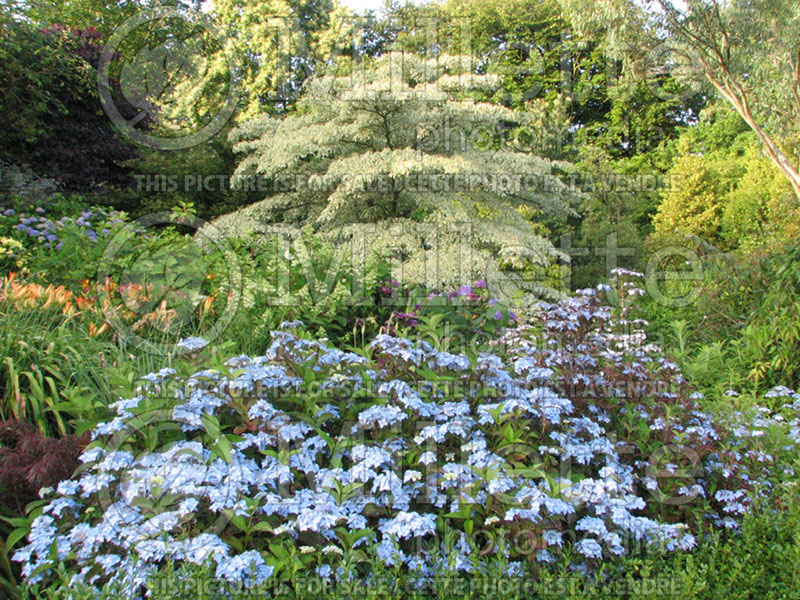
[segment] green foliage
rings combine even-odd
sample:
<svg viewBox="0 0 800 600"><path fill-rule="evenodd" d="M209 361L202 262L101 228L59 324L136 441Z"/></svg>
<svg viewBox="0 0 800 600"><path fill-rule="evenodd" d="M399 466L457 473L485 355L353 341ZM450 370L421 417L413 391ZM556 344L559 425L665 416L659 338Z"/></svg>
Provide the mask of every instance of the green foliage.
<svg viewBox="0 0 800 600"><path fill-rule="evenodd" d="M792 386L800 383L800 366L797 358L800 353L800 243L773 258L767 266L767 279L770 283L763 300L759 302L742 336L742 340L746 353L746 362L749 366L748 378L757 386L785 385Z"/></svg>
<svg viewBox="0 0 800 600"><path fill-rule="evenodd" d="M97 66L102 49L99 32L94 29L68 29L58 24L48 23L48 28L37 29L25 18L18 15L5 15L0 31L0 61L4 66L8 83L0 89L0 127L5 132L0 143L0 160L26 165L39 175L60 180L68 189L87 191L98 185L121 187L128 182L127 171L120 163L135 156L133 148L120 140L114 132L111 122L103 112L97 87Z"/></svg>
<svg viewBox="0 0 800 600"><path fill-rule="evenodd" d="M442 351L476 354L480 351L491 352L490 343L504 329L514 325L519 319L506 305L490 297L485 281L478 281L472 286L464 285L457 291L446 293L429 293L423 288L414 288L403 294L407 304L405 312L394 312L383 327L383 331L423 340Z"/></svg>
<svg viewBox="0 0 800 600"><path fill-rule="evenodd" d="M3 301L0 305L0 354L4 357L0 366L0 419L14 418L34 423L44 434L53 435L85 431L108 415L106 407L120 395L133 392L133 382L125 373L142 373L141 369L151 369L157 364L155 356L137 352L138 357L105 336L96 339L77 323L78 319L64 316L58 306L46 311L38 308L27 311L16 310L11 303Z"/></svg>
<svg viewBox="0 0 800 600"><path fill-rule="evenodd" d="M389 17L399 24L394 49L429 55L442 51L457 54L468 48L488 72L501 77L501 87L478 96L483 100L519 109L546 109L550 115L526 140L534 151L548 157L573 157L580 145L589 144L604 149L616 159L648 152L675 135L676 129L694 120L705 100L700 94L687 94L670 73L648 73L631 77L622 72L615 56L609 52L601 35L576 35L575 26L583 14L574 14L567 3L550 0L539 2L524 0L485 1L481 0L396 8Z"/></svg>
<svg viewBox="0 0 800 600"><path fill-rule="evenodd" d="M610 53L622 60L627 70L642 73L653 70L653 56L661 55L657 69L676 75L678 79L694 83L703 80L707 89L723 97L755 133L761 148L790 184L796 196L800 199L800 176L791 141L797 132L800 80L798 76L798 5L791 0L769 0L749 1L691 0L678 2L670 0L650 0L643 5L633 0L611 0L604 2L591 2L587 0L564 0L582 33L602 37Z"/></svg>
<svg viewBox="0 0 800 600"><path fill-rule="evenodd" d="M227 139L228 127L204 143L188 149L168 152L150 149L141 150L138 158L129 164L135 172L133 189L117 198L114 205L129 212L134 217L145 214L170 210L181 202L194 204L198 217L205 219L213 218L259 199L253 193L242 190L231 189L230 176L235 166L235 159Z"/></svg>
<svg viewBox="0 0 800 600"><path fill-rule="evenodd" d="M81 73L80 64L76 59L65 54L44 34L26 26L15 19L12 14L4 12L2 26L0 30L0 58L9 81L16 85L5 85L0 92L0 123L5 133L0 149L5 160L11 155L15 143L35 140L47 131L46 118L51 110L62 111L66 108L56 91L59 78ZM70 82L74 86L86 83L79 80Z"/></svg>
<svg viewBox="0 0 800 600"><path fill-rule="evenodd" d="M797 133L796 126L800 110L797 98L800 82L797 77L799 39L797 3L787 0L769 0L721 2L717 0L691 0L680 4L667 0L657 0L663 24L668 28L676 57L685 61L687 68L704 75L756 133L766 152L792 183L796 185L797 166L783 158L779 141Z"/></svg>
<svg viewBox="0 0 800 600"><path fill-rule="evenodd" d="M198 7L201 2L197 0L169 0L163 3L150 0L119 0L112 6L105 2L98 0L29 0L24 3L24 13L27 18L40 25L48 27L56 23L75 28L96 28L105 35L111 34L115 28L127 19L137 14L138 11L162 4L179 7Z"/></svg>
<svg viewBox="0 0 800 600"><path fill-rule="evenodd" d="M0 356L0 419L13 417L29 421L48 434L86 430L105 416L105 407L124 391L133 392L135 376L155 370L160 359L152 347L172 347L180 338L213 333L220 319L230 311L223 333L230 347L254 353L263 352L269 341L269 332L284 320L302 317L316 333L346 345L372 336L396 306L383 300L379 289L389 274L388 265L376 255L365 251L363 263L345 247L337 247L306 230L295 238L259 237L226 240L224 247L203 247L173 226L143 232L124 224L114 225L113 252L108 252L109 237L91 243L78 226L59 229L60 246L45 246L15 229L20 215L0 216L0 235L7 235L5 261L23 260L25 269L19 277L4 279L0 288ZM54 220L87 208L78 198L53 197L47 204L46 214ZM239 279L245 282L244 289L235 288ZM241 306L229 305L242 296Z"/></svg>
<svg viewBox="0 0 800 600"><path fill-rule="evenodd" d="M225 332L227 338L236 341L236 346L241 352L260 353L270 344L270 332L285 320L302 319L312 332L345 345L366 340L386 320L394 306L380 291L389 274L389 264L367 247L358 252L348 245L335 245L323 237L313 233L309 227L299 231L276 232L271 235L255 235L225 239L239 259L244 283L243 305ZM228 265L209 263L210 272L219 272Z"/></svg>
<svg viewBox="0 0 800 600"><path fill-rule="evenodd" d="M723 212L721 220L722 236L728 244L747 247L771 246L780 245L787 239L800 239L800 209L787 181L767 158L757 151L755 147L750 147L742 160L745 171L737 182L735 188L729 191L723 199Z"/></svg>
<svg viewBox="0 0 800 600"><path fill-rule="evenodd" d="M18 241L9 237L0 237L0 273L16 272L23 268L25 263L25 247Z"/></svg>
<svg viewBox="0 0 800 600"><path fill-rule="evenodd" d="M656 301L649 302L646 316L666 339L672 339L669 322L684 321L684 341L678 351L684 368L696 383L720 393L726 389L747 387L758 389L777 384L794 385L796 378L791 357L795 354L793 278L792 272L793 242L797 237L797 207L788 183L768 159L759 152L753 134L744 130L744 123L733 111L713 109L708 111L700 124L687 130L674 145L678 155L667 176L672 187L666 190L654 220L655 232L650 241L655 245L673 244L697 252L702 262L703 276L700 282L683 282L683 286L696 287L699 296L691 305L676 308L660 307ZM723 253L713 246L735 250Z"/></svg>
<svg viewBox="0 0 800 600"><path fill-rule="evenodd" d="M714 252L703 259L703 279L689 282L690 287L698 286L697 300L684 306L670 308L651 298L643 303L643 315L651 324L651 329L667 342L674 356L678 359L690 380L703 389L718 394L730 389L765 390L777 385L794 386L799 382L796 357L799 351L798 310L800 303L797 267L798 251L796 241L780 249L739 250L723 254Z"/></svg>
<svg viewBox="0 0 800 600"><path fill-rule="evenodd" d="M0 211L0 236L6 236L22 246L20 257L24 263L20 265L10 265L1 273L17 272L24 267L26 276L29 280L47 284L64 285L76 291L84 280L96 278L99 261L106 249L106 238L118 231L123 215L91 207L83 196L56 193L34 203L30 197L12 196L3 202L4 211ZM38 219L27 230L21 229L22 223L31 218ZM52 233L58 237L52 243L42 239L46 233ZM42 230L39 236L30 235L31 230ZM90 229L97 240L86 236ZM86 215L91 221L76 217ZM77 224L82 220L84 225Z"/></svg>
<svg viewBox="0 0 800 600"><path fill-rule="evenodd" d="M641 266L644 241L643 224L649 220L641 214L642 206L647 204L642 190L645 186L636 182L646 181L630 169L624 160L613 160L607 151L592 146L583 146L579 152L581 160L578 164L579 175L577 182L587 196L580 208L581 216L574 241L567 227L565 234L570 245L579 249L570 264L570 289L589 287L607 278L615 265L606 264L607 259L596 251L608 247L613 243L619 248L626 249L625 267L644 270ZM649 190L655 190L655 177L650 176L654 183L649 183ZM641 173L647 174L647 169L641 169Z"/></svg>
<svg viewBox="0 0 800 600"><path fill-rule="evenodd" d="M712 242L718 242L720 232L722 213L721 199L731 187L731 165L728 157L723 157L714 163L709 158L686 155L677 158L673 167L668 174L674 185L665 193L654 219L655 235L667 235L678 240L691 236L697 236Z"/></svg>
<svg viewBox="0 0 800 600"><path fill-rule="evenodd" d="M237 119L241 121L254 118L265 112L272 113L285 110L294 102L306 79L314 73L318 65L325 65L326 61L337 58L338 53L349 47L352 24L348 18L350 12L329 0L311 2L304 0L276 0L266 5L258 0L217 0L213 5L212 18L222 31L230 48L243 62L235 67L240 73L241 109ZM201 89L220 76L224 79L228 77L227 70L234 67L225 60L219 60L212 64L209 74ZM196 95L190 92L184 99L190 103Z"/></svg>
<svg viewBox="0 0 800 600"><path fill-rule="evenodd" d="M715 600L721 598L744 600L759 598L791 599L800 585L799 567L800 563L800 538L797 534L800 515L795 507L787 506L787 510L771 510L766 507L743 520L741 534L732 536L714 534L694 554L672 557L653 566L665 579L675 581L681 597L701 600ZM791 502L789 495L786 502Z"/></svg>
<svg viewBox="0 0 800 600"><path fill-rule="evenodd" d="M674 145L675 153L672 166L666 174L667 187L662 193L662 200L653 219L655 230L653 240L656 244L685 243L685 238L696 236L711 244L726 248L767 246L774 245L789 236L796 237L797 207L786 179L759 150L755 136L749 132L743 132L744 122L732 111L708 110L699 125L686 129Z"/></svg>

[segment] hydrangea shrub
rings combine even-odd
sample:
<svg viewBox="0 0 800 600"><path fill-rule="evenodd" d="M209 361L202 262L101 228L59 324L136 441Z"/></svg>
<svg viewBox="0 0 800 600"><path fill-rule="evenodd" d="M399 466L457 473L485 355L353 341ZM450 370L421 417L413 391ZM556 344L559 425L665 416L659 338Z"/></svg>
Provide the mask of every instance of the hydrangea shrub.
<svg viewBox="0 0 800 600"><path fill-rule="evenodd" d="M209 565L217 578L251 585L283 580L303 571L338 580L368 576L375 562L426 577L434 570L477 573L489 559L503 561L508 576L520 572L523 561L543 566L563 555L577 568L591 571L606 559L655 548L661 551L690 551L705 526L735 526L753 498L781 479L781 456L764 454L759 444L765 435L781 439L788 452L800 439L800 397L787 389L781 415L756 407L757 422L738 412L721 420L704 411L674 364L662 356L639 329L642 324L614 314L600 299L603 286L557 304L543 305L532 321L507 330L494 342L493 352L453 354L421 341L381 334L357 355L307 337L300 322L284 322L264 356L232 358L225 367L182 378L169 369L150 375L138 396L117 402L115 419L96 427L75 478L61 482L32 525L28 543L14 554L29 582L47 580L57 563L68 564L74 583L115 583L133 597L164 562Z"/></svg>
<svg viewBox="0 0 800 600"><path fill-rule="evenodd" d="M63 232L68 230L72 233L85 238L92 242L111 236L114 232L115 228L123 223L124 214L114 211L108 210L102 207L95 207L83 210L77 218L63 216L57 219L52 219L45 215L47 209L42 206L38 206L33 210L33 214L19 213L13 208L4 208L0 214L0 225L4 229L14 232L31 245L35 242L42 247L61 249L63 242ZM18 221L15 226L12 221Z"/></svg>

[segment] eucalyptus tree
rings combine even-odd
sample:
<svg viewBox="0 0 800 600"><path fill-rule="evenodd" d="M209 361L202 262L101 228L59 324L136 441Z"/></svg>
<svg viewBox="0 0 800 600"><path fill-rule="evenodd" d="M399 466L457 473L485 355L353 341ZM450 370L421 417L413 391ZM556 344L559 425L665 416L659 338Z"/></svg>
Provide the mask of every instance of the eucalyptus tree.
<svg viewBox="0 0 800 600"><path fill-rule="evenodd" d="M628 0L607 0L600 2L585 0L561 0L584 33L604 31L607 44L630 63L634 54L645 68L644 74L664 69L703 80L730 104L754 132L767 155L791 185L796 196L800 199L800 173L797 156L797 138L800 119L800 4L793 0L648 0L644 3Z"/></svg>
<svg viewBox="0 0 800 600"><path fill-rule="evenodd" d="M800 5L794 0L688 0L679 4L668 0L654 0L663 13L665 24L677 43L676 50L690 67L701 73L734 108L755 133L768 156L789 181L796 195L800 200L800 174L797 157L790 158L789 153L797 148L789 148L782 141L797 136L800 119Z"/></svg>

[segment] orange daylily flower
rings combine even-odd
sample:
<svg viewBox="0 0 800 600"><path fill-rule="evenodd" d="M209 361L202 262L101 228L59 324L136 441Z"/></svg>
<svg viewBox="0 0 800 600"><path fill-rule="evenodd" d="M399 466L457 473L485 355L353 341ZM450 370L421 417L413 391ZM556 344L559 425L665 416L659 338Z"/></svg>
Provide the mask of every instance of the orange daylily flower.
<svg viewBox="0 0 800 600"><path fill-rule="evenodd" d="M212 296L208 296L202 301L201 306L201 314L210 312L213 306L215 298Z"/></svg>
<svg viewBox="0 0 800 600"><path fill-rule="evenodd" d="M93 321L89 325L89 336L94 337L101 335L109 330L109 326L107 322L103 323L98 329Z"/></svg>
<svg viewBox="0 0 800 600"><path fill-rule="evenodd" d="M94 302L90 299L83 296L76 296L75 301L78 309L82 311L88 309L93 308Z"/></svg>

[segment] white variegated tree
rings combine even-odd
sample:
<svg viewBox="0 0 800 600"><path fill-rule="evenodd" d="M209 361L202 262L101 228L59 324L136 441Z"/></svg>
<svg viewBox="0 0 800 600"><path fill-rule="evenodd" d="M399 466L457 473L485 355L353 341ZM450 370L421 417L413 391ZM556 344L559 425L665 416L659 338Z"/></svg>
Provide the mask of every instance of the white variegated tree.
<svg viewBox="0 0 800 600"><path fill-rule="evenodd" d="M510 280L509 267L528 274L549 272L553 286L553 266L561 256L543 236L542 216L569 215L577 194L562 180L571 165L541 157L531 150L542 130L542 110L518 111L472 99L477 91L500 86L498 78L480 73L470 56L443 56L428 58L392 52L369 64L353 64L335 74L312 78L295 112L285 117L268 116L245 123L231 133L234 150L245 155L235 174L234 185L253 186L255 180L269 192L265 201L217 221L219 228L242 232L262 230L272 224L310 225L339 239L374 234L374 247L394 252L405 280L443 287L475 278ZM541 291L541 277L528 288Z"/></svg>

